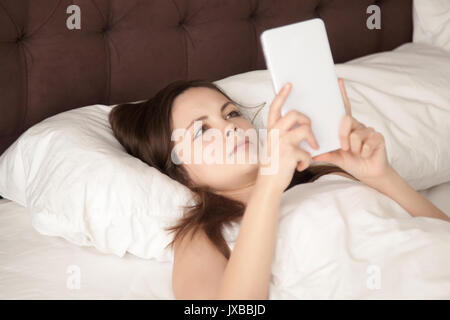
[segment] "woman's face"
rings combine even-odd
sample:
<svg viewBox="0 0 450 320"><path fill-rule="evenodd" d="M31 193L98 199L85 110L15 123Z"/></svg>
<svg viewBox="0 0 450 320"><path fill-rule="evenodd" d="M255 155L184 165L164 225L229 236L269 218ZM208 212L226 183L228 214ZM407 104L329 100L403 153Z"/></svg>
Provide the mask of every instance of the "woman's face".
<svg viewBox="0 0 450 320"><path fill-rule="evenodd" d="M258 147L256 132L252 124L241 115L236 105L219 92L213 89L201 87L195 87L187 90L178 96L174 101L172 112L172 128L178 134L171 136L182 160L182 164L195 184L201 186L208 186L217 191L227 191L241 188L255 182L259 167L257 159Z"/></svg>

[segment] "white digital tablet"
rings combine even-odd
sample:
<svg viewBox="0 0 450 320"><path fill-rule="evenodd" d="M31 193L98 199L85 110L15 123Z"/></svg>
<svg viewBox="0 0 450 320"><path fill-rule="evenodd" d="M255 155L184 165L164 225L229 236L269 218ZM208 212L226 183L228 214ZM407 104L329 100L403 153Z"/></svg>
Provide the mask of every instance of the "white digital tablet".
<svg viewBox="0 0 450 320"><path fill-rule="evenodd" d="M300 147L310 153L311 157L340 148L339 131L341 121L345 114L345 108L339 85L324 23L320 18L310 20L283 26L264 31L261 35L261 41L267 67L271 75L276 95L287 81L292 83L291 91L281 111L283 115L292 108L310 117L312 130L321 148L317 150L310 147L306 141L301 142Z"/></svg>

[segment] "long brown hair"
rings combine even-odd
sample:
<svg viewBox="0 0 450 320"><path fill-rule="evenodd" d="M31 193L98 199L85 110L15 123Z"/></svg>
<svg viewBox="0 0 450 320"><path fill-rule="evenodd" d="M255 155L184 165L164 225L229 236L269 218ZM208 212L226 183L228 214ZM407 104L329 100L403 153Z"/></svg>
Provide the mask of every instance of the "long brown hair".
<svg viewBox="0 0 450 320"><path fill-rule="evenodd" d="M201 187L194 185L183 166L175 164L170 157L174 142L171 141L172 129L172 109L175 98L189 88L200 87L210 88L219 92L238 106L243 106L229 97L223 90L212 82L201 80L180 80L171 83L161 90L148 100L138 103L128 103L119 105L113 108L108 116L114 135L123 146L127 152L175 180L188 187L196 197L195 205L184 207L185 211L183 216L177 224L166 229L167 231L176 233L170 245L172 249L176 241L191 233L191 238L201 228L212 242L228 260L231 253L222 233L223 227L240 218L244 214L245 208L244 203L214 193L207 187ZM312 182L323 175L334 172L346 172L337 166L331 165L317 165L309 167L301 172L295 171L292 181L286 190L298 184Z"/></svg>

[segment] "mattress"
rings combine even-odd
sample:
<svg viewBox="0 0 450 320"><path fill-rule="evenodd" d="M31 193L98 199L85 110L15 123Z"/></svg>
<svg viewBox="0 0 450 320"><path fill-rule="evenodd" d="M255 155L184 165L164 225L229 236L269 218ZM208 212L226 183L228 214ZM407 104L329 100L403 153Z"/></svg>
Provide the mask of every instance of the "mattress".
<svg viewBox="0 0 450 320"><path fill-rule="evenodd" d="M123 258L117 256L104 254L91 247L80 247L72 244L62 238L42 235L33 229L26 208L12 201L0 199L0 299L174 299L171 282L172 266L171 262L159 262L155 260L145 260L127 253ZM445 213L450 214L450 182L419 191Z"/></svg>

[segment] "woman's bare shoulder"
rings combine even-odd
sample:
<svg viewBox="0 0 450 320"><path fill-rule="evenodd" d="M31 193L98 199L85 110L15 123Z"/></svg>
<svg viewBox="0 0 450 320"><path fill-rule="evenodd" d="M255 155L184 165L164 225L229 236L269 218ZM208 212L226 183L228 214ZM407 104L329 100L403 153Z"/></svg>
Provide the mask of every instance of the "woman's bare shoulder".
<svg viewBox="0 0 450 320"><path fill-rule="evenodd" d="M227 259L217 247L211 241L203 230L197 230L197 232L193 233L190 230L183 238L174 243L174 262L190 260L200 261L204 258L203 262L213 260L217 262L222 266L226 265ZM191 263L192 261L188 262Z"/></svg>
<svg viewBox="0 0 450 320"><path fill-rule="evenodd" d="M182 240L176 243L175 247L173 268L172 275L172 287L176 299L213 299L216 295L227 264L227 260L208 238L203 231L198 231L191 239L191 234L186 235Z"/></svg>

